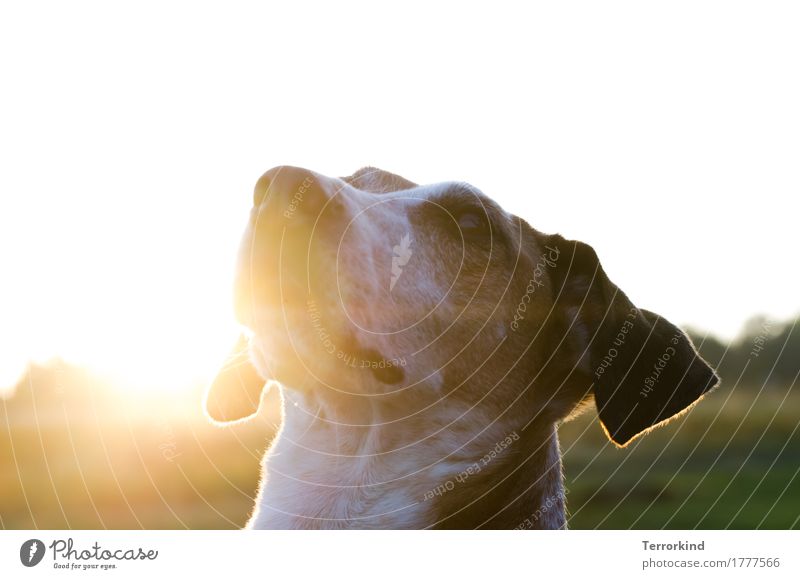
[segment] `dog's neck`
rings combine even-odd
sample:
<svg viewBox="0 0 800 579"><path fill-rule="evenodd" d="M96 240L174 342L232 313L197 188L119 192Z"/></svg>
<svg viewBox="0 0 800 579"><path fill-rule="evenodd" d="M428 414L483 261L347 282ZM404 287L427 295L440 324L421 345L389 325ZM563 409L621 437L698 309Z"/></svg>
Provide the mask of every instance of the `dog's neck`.
<svg viewBox="0 0 800 579"><path fill-rule="evenodd" d="M537 528L565 528L564 497L558 443L554 424L534 425L506 432L500 424L455 430L452 425L472 422L469 416L454 421L456 415L412 418L391 422L366 400L356 415L319 404L314 395L302 395L292 390L282 390L284 423L264 460L264 477L249 528Z"/></svg>

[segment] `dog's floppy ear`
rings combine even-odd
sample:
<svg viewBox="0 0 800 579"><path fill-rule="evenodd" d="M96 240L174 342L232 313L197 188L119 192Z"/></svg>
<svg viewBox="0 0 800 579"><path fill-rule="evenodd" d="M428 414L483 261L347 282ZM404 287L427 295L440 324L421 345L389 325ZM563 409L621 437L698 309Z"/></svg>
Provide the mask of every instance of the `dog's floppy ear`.
<svg viewBox="0 0 800 579"><path fill-rule="evenodd" d="M244 336L240 336L231 352L218 372L216 377L208 389L205 400L206 413L215 422L225 423L242 420L250 417L257 413L260 405L261 395L265 385L265 381L258 373L250 360L248 348L248 339Z"/></svg>
<svg viewBox="0 0 800 579"><path fill-rule="evenodd" d="M556 308L567 315L567 323L571 325L570 336L575 340L579 358L576 369L590 376L600 420L609 438L617 445L624 446L637 436L685 411L718 383L718 376L698 354L688 336L680 329L654 313L636 308L627 297L606 275L594 250L584 243L566 240L557 235L544 238L548 246L558 249L560 258L551 273Z"/></svg>

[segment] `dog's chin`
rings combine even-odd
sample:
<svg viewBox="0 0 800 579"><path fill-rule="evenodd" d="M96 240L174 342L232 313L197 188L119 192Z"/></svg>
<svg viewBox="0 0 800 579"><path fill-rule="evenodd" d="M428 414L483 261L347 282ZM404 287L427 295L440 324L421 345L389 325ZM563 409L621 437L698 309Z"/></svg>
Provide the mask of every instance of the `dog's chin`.
<svg viewBox="0 0 800 579"><path fill-rule="evenodd" d="M274 380L289 388L301 390L321 384L335 390L365 393L383 393L402 386L405 379L405 360L388 359L376 348L363 346L361 342L353 336L341 336L325 335L323 339L315 333L301 336L293 335L291 340L279 338L277 334L255 334L251 338L251 359L258 372L267 379Z"/></svg>

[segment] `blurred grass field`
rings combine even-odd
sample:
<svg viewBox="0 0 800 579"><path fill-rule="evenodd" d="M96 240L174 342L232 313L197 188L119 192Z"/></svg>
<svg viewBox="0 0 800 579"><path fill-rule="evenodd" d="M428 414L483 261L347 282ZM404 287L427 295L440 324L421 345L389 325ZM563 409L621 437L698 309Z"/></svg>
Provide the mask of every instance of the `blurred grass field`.
<svg viewBox="0 0 800 579"><path fill-rule="evenodd" d="M172 396L130 396L109 388L90 376L78 374L64 379L64 372L34 371L29 384L22 383L15 397L0 407L0 462L0 522L3 528L216 529L241 527L247 520L257 489L260 458L279 421L276 392L269 394L261 413L253 421L225 429L210 424L201 412L202 388Z"/></svg>
<svg viewBox="0 0 800 579"><path fill-rule="evenodd" d="M724 386L704 399L685 416L640 438L624 449L614 448L600 431L592 412L566 424L560 429L571 528L582 529L800 529L800 392L773 390L761 393L748 389L726 390Z"/></svg>
<svg viewBox="0 0 800 579"><path fill-rule="evenodd" d="M90 376L78 373L52 387L52 370L37 369L12 399L0 402L0 526L9 529L50 528L196 529L241 527L247 519L257 490L260 459L279 422L276 392L269 393L257 420L223 429L209 424L202 414L200 389L173 396L133 397L116 393ZM619 450L609 444L591 411L560 427L571 529L580 529L726 529L800 529L800 431L800 392L788 388L747 389L724 385L684 416Z"/></svg>

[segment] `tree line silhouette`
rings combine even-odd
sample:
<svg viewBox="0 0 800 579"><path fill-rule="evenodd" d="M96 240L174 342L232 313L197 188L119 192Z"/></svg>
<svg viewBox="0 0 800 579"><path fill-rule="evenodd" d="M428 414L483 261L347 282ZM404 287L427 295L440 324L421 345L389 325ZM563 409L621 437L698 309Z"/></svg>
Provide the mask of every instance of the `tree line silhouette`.
<svg viewBox="0 0 800 579"><path fill-rule="evenodd" d="M715 337L696 330L687 330L700 353L717 371L721 378L722 388L732 387L753 389L794 387L800 370L800 330L796 329L799 318L781 322L762 316L757 316L748 321L739 336L727 344Z"/></svg>

